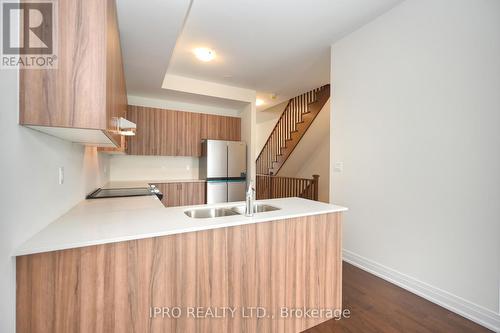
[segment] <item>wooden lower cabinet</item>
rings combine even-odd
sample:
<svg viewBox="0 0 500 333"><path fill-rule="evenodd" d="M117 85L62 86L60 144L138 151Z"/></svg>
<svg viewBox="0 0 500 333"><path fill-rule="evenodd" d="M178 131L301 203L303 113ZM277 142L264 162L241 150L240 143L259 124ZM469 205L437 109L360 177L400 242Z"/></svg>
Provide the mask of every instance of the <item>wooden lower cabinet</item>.
<svg viewBox="0 0 500 333"><path fill-rule="evenodd" d="M193 232L21 256L17 257L17 333L56 333L171 332L188 333L227 332L270 333L301 332L329 319L330 311L342 309L341 213L331 213ZM290 310L303 308L323 311L320 317L292 315ZM221 315L221 308L230 308L236 311L219 318L206 316L208 309Z"/></svg>
<svg viewBox="0 0 500 333"><path fill-rule="evenodd" d="M163 194L162 204L166 207L170 207L194 205L205 204L206 182L180 182L178 183L158 183L154 184Z"/></svg>

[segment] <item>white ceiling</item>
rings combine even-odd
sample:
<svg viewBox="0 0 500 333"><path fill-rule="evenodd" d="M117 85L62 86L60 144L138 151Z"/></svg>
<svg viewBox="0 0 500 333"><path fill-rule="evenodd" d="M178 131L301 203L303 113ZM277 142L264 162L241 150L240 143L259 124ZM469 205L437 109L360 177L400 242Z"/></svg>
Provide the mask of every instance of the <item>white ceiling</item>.
<svg viewBox="0 0 500 333"><path fill-rule="evenodd" d="M398 4L402 0L200 0L194 1L183 31L178 40L168 69L168 73L222 83L257 90L260 96L270 102L269 93L277 93L279 98L275 103L292 97L316 87L329 83L330 71L330 45L334 42ZM216 50L217 56L214 61L207 63L200 62L193 56L192 51L196 47L208 47Z"/></svg>
<svg viewBox="0 0 500 333"><path fill-rule="evenodd" d="M161 98L164 92L161 88L164 77L179 34L180 34L191 0L117 0L117 9L121 43L127 89L128 94L134 95L153 96Z"/></svg>
<svg viewBox="0 0 500 333"><path fill-rule="evenodd" d="M192 5L190 0L117 0L119 22L128 94L158 98L172 98L172 92L161 88L165 73L172 74L256 90L259 97L265 100L266 104L258 109L263 109L316 87L330 82L330 45L391 8L403 0L193 0ZM216 59L208 63L199 62L191 52L196 47L210 47L218 53ZM206 102L228 108L236 107L235 102L222 99L216 100L209 98ZM205 103L205 97L176 94L176 98L186 99L186 102ZM278 93L278 98L272 101L270 93Z"/></svg>

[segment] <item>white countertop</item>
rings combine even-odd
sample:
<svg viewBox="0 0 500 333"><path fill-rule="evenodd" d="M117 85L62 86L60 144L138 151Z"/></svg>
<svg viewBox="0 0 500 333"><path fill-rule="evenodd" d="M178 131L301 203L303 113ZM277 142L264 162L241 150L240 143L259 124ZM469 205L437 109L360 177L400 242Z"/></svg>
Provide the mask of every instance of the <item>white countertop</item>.
<svg viewBox="0 0 500 333"><path fill-rule="evenodd" d="M103 186L104 189L115 188L131 188L146 187L150 184L167 183L173 183L196 182L206 182L206 180L194 179L151 179L147 180L143 180L123 181L111 181Z"/></svg>
<svg viewBox="0 0 500 333"><path fill-rule="evenodd" d="M257 201L281 208L280 210L258 213L251 217L236 215L216 218L198 219L190 218L184 214L185 210L193 208L214 207L243 205L245 202L183 207L175 207L165 208L155 195L139 197L114 198L85 200L34 236L20 247L14 254L16 256L123 241L190 232L255 223L312 215L346 211L347 208L299 198L291 198L264 200Z"/></svg>

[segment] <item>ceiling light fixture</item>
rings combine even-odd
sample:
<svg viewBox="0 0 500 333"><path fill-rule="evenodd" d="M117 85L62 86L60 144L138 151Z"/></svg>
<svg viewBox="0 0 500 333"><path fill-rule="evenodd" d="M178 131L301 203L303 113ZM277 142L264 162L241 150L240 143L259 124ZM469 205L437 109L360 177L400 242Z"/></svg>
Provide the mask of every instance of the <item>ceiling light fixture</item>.
<svg viewBox="0 0 500 333"><path fill-rule="evenodd" d="M198 59L205 62L208 62L214 59L216 55L215 51L207 48L197 48L193 50L193 52Z"/></svg>
<svg viewBox="0 0 500 333"><path fill-rule="evenodd" d="M256 99L256 106L260 106L264 104L265 104L263 100L261 99Z"/></svg>

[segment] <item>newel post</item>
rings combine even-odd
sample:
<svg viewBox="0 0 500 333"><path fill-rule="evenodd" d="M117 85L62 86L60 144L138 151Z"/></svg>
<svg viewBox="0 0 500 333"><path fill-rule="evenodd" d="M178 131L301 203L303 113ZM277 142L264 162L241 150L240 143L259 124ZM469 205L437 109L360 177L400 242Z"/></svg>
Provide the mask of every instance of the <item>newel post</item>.
<svg viewBox="0 0 500 333"><path fill-rule="evenodd" d="M313 185L314 191L313 196L313 200L318 201L318 197L319 179L320 175L313 175L313 181L314 187Z"/></svg>

